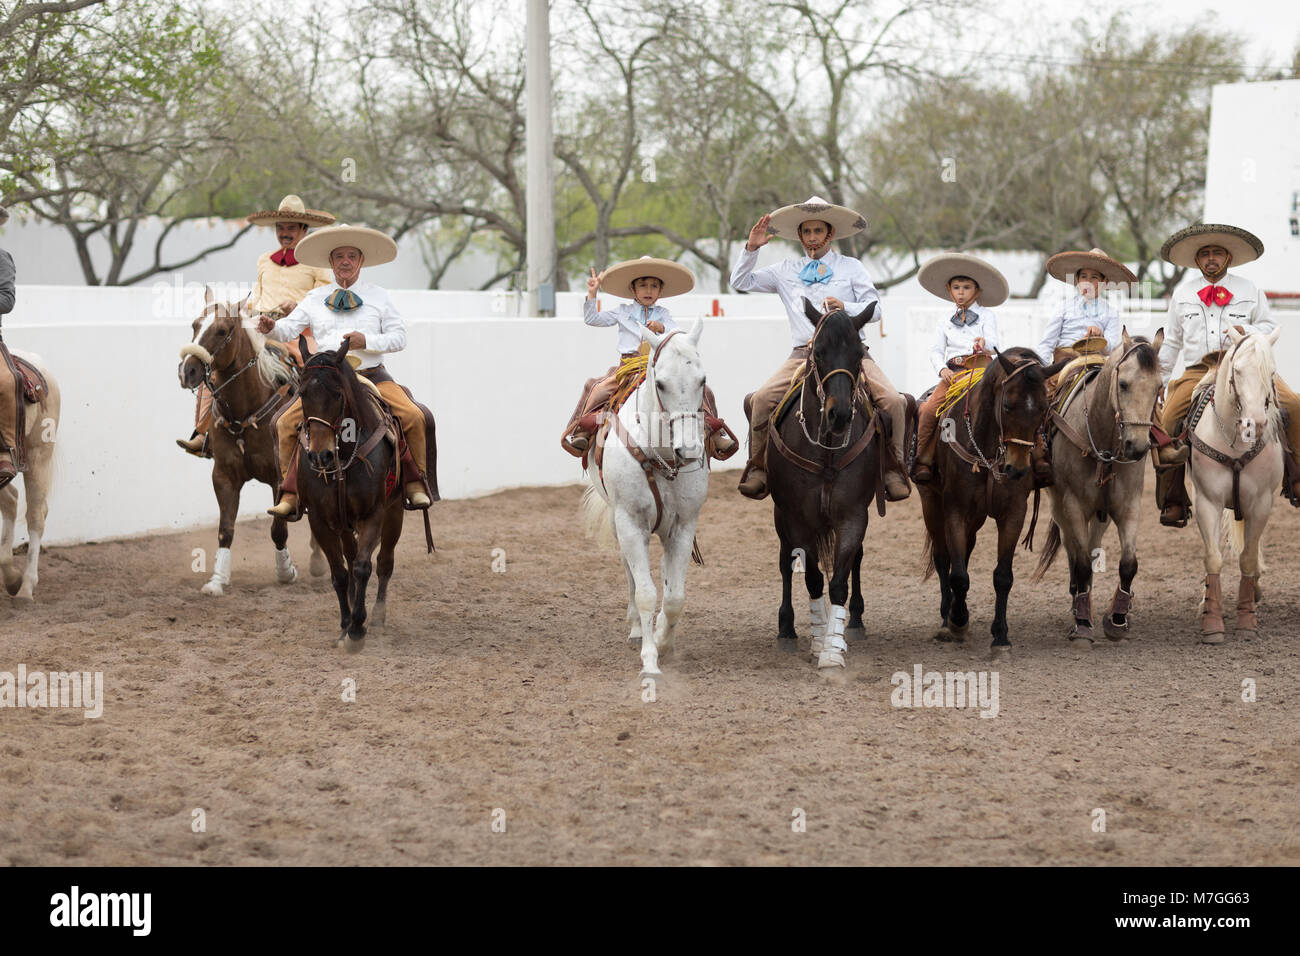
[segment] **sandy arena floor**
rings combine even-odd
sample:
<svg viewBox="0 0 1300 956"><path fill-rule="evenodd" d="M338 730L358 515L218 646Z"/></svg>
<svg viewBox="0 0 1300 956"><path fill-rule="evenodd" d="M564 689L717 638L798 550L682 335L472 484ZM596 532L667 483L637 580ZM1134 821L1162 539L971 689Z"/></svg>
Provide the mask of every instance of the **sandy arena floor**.
<svg viewBox="0 0 1300 956"><path fill-rule="evenodd" d="M689 571L686 615L656 703L642 703L637 655L624 641L625 582L616 555L599 552L575 530L578 486L513 492L434 506L436 555L424 556L420 527L409 522L398 555L386 627L372 631L360 656L335 650L337 606L327 579L309 577L306 522L293 526L290 544L302 577L289 587L274 583L268 519L237 526L233 594L204 598L191 549L215 550L215 529L45 551L35 605L7 603L0 669L103 671L106 702L100 720L69 710L0 709L0 861L12 864L745 864L1300 864L1300 544L1300 516L1279 499L1267 537L1260 638L1222 646L1196 644L1201 568L1197 530L1159 528L1147 489L1132 639L1079 652L1064 639L1069 607L1063 559L1037 587L1028 581L1036 556L1021 553L1011 603L1012 660L988 663L993 536L981 538L973 565L972 638L961 646L937 644L938 584L920 579L922 530L916 496L868 528L865 581L868 640L852 644L844 680L821 679L805 657L780 653L774 640L780 589L770 505L740 498L731 472L714 477L699 534L707 565ZM1000 715L982 720L975 709L894 709L890 676L920 664L929 671L998 669ZM1094 588L1103 608L1116 582L1117 555ZM807 602L797 581L797 627L807 641ZM1236 567L1224 573L1225 603L1235 603ZM1258 700L1242 702L1244 679L1256 680ZM203 810L207 830L192 831L193 810ZM492 571L495 548L504 549L505 572ZM343 701L345 679L355 680L355 702ZM1105 810L1105 832L1094 832L1095 809Z"/></svg>

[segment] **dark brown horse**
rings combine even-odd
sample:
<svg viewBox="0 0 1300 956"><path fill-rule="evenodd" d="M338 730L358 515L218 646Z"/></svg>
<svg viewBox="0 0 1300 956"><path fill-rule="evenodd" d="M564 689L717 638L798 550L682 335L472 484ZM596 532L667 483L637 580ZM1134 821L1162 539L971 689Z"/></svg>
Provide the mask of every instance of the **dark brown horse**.
<svg viewBox="0 0 1300 956"><path fill-rule="evenodd" d="M302 338L299 345L304 359L300 390L305 438L298 470L298 489L315 537L328 560L340 610L339 644L354 652L364 647L367 615L365 593L372 572L372 556L379 547L373 565L378 574L378 587L371 623L382 626L386 616L386 591L394 566L394 551L402 529L404 505L396 446L400 430L369 385L362 382L346 359L349 344L346 339L338 350L312 353Z"/></svg>
<svg viewBox="0 0 1300 956"><path fill-rule="evenodd" d="M801 563L810 600L813 658L821 671L845 667L846 636L864 637L860 575L863 542L872 498L877 497L880 514L885 514L881 447L888 449L888 417L878 412L872 416L861 395L859 376L865 349L858 334L875 310L874 303L855 319L842 310L822 316L805 301L805 310L817 329L812 341L806 379L790 410L771 428L766 459L776 527L779 538L783 596L778 618L778 642L785 650L795 651L797 638L792 601L792 574ZM823 595L823 569L831 572L828 607Z"/></svg>
<svg viewBox="0 0 1300 956"><path fill-rule="evenodd" d="M178 376L182 387L191 390L205 384L212 392L214 419L209 435L213 456L212 482L220 510L218 545L211 578L202 588L203 594L223 595L230 583L231 546L242 487L249 481L260 481L272 487L273 501L280 488L280 472L276 462L276 434L272 423L277 412L292 399L297 375L276 350L264 346L261 337L253 338L243 324L249 316L242 303L215 303L211 289L206 289L204 310L194 322L194 340L182 347ZM276 549L276 578L282 583L291 583L298 577L286 546L288 532L285 520L278 518L272 522L271 536ZM313 541L312 574L324 573Z"/></svg>
<svg viewBox="0 0 1300 956"><path fill-rule="evenodd" d="M939 421L941 441L936 457L934 481L919 485L931 561L924 576L937 572L940 585L942 627L936 639L963 641L969 626L967 599L970 582L967 566L980 528L992 516L998 526L998 558L993 578L997 601L991 629L994 649L1009 649L1006 608L1013 580L1012 565L1016 543L1024 523L1032 481L1030 453L1047 414L1047 379L1066 365L1068 359L1044 368L1032 350L1018 347L1002 352L985 369L982 377Z"/></svg>

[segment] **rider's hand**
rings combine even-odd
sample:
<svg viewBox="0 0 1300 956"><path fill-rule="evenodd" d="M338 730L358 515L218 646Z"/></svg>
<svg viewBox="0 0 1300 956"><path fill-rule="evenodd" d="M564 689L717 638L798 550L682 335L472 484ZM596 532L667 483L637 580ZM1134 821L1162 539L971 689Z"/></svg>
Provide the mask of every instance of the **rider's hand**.
<svg viewBox="0 0 1300 956"><path fill-rule="evenodd" d="M1088 337L1100 336L1104 334L1102 329L1095 325L1091 325L1085 330L1085 335Z"/></svg>
<svg viewBox="0 0 1300 956"><path fill-rule="evenodd" d="M259 318L257 327L259 332L263 334L268 334L274 329L275 321L272 317L266 314L262 314Z"/></svg>
<svg viewBox="0 0 1300 956"><path fill-rule="evenodd" d="M286 299L280 303L277 308L286 316L296 309L297 305L293 300Z"/></svg>
<svg viewBox="0 0 1300 956"><path fill-rule="evenodd" d="M1235 325L1234 327L1238 332L1239 334L1243 335L1247 335L1245 328L1241 325Z"/></svg>
<svg viewBox="0 0 1300 956"><path fill-rule="evenodd" d="M595 299L599 289L601 278L592 266L590 275L587 279L587 299Z"/></svg>
<svg viewBox="0 0 1300 956"><path fill-rule="evenodd" d="M844 310L844 303L839 299L832 296L827 296L824 301L823 306L824 311L828 313L832 311Z"/></svg>
<svg viewBox="0 0 1300 956"><path fill-rule="evenodd" d="M771 217L770 214L762 216L751 230L746 245L746 251L754 251L758 248L768 243L770 236L768 230Z"/></svg>
<svg viewBox="0 0 1300 956"><path fill-rule="evenodd" d="M986 343L984 337L976 337L973 342L972 351L976 353L984 351Z"/></svg>
<svg viewBox="0 0 1300 956"><path fill-rule="evenodd" d="M940 371L940 377L945 383L951 380L955 373L951 368L945 366Z"/></svg>
<svg viewBox="0 0 1300 956"><path fill-rule="evenodd" d="M664 326L661 322L654 320L650 320L645 324L651 331L657 334L662 334L664 331Z"/></svg>
<svg viewBox="0 0 1300 956"><path fill-rule="evenodd" d="M344 336L344 340L348 342L350 350L357 349L366 349L366 339L363 333L357 331L353 331L348 333Z"/></svg>

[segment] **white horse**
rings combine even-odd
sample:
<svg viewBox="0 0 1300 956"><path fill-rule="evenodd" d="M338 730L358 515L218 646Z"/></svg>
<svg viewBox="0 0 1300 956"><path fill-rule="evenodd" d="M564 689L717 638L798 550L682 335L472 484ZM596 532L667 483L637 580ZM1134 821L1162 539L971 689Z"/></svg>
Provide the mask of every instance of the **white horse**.
<svg viewBox="0 0 1300 956"><path fill-rule="evenodd" d="M61 401L59 386L40 358L35 354L14 349L11 354L30 362L45 378L47 390L39 403L28 405L26 409L24 436L28 468L23 476L26 499L26 519L28 534L27 564L21 576L13 565L13 543L18 502L17 478L0 490L0 513L3 517L3 528L0 532L0 570L6 590L21 601L33 601L34 588L38 582L39 556L48 509L47 498L52 485L55 443L59 421Z"/></svg>
<svg viewBox="0 0 1300 956"><path fill-rule="evenodd" d="M1241 577L1238 593L1236 633L1252 634L1258 630L1254 604L1259 596L1260 542L1282 480L1284 464L1280 441L1281 415L1274 385L1275 362L1272 348L1282 329L1266 334L1241 334L1231 327L1226 332L1232 344L1214 370L1207 373L1201 384L1213 383L1214 393L1191 434L1192 450L1188 465L1198 504L1195 510L1205 552L1205 590L1201 608L1202 643L1218 644L1225 641L1220 577L1224 544L1230 540L1238 554ZM1242 520L1234 520L1233 507L1239 507ZM1234 470L1238 473L1234 503ZM1232 462L1246 459L1244 466Z"/></svg>
<svg viewBox="0 0 1300 956"><path fill-rule="evenodd" d="M660 677L659 656L670 652L675 642L675 630L685 604L685 574L692 555L697 521L707 494L708 474L701 409L706 376L697 348L704 323L701 318L687 335L676 331L660 335L642 327L642 337L652 348L645 379L601 435L604 445L603 464L596 474L590 474L582 505L588 532L600 532L607 543L611 534L621 550L629 589L627 620L630 624L629 643L640 644L643 677ZM651 624L658 598L651 572L649 543L651 533L658 533L663 546L661 573L664 600L657 621ZM652 466L645 471L638 458Z"/></svg>

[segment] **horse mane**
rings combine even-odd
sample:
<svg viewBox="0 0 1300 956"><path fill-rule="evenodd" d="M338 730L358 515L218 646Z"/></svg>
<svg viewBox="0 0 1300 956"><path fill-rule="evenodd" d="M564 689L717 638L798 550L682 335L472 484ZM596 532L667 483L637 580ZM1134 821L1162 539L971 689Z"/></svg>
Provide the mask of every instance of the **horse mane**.
<svg viewBox="0 0 1300 956"><path fill-rule="evenodd" d="M256 367L260 379L266 384L274 388L287 384L297 384L297 372L288 364L280 350L267 347L267 337L254 327L245 324L243 327L257 358Z"/></svg>
<svg viewBox="0 0 1300 956"><path fill-rule="evenodd" d="M379 411L368 390L363 394L357 378L357 373L346 360L336 360L334 352L322 351L313 354L304 365L303 377L312 370L329 368L339 371L338 382L347 407L351 408L357 419L357 439L359 444L361 434L379 426Z"/></svg>
<svg viewBox="0 0 1300 956"><path fill-rule="evenodd" d="M1198 391L1208 384L1214 384L1220 371L1226 369L1229 374L1239 352L1248 356L1251 361L1248 371L1258 376L1258 384L1264 394L1273 394L1273 377L1276 371L1275 362L1264 361L1270 357L1264 350L1263 335L1247 334L1230 348L1223 356L1220 362L1201 377L1196 386ZM1278 402L1274 402L1268 413L1268 423L1273 427L1275 435L1280 432L1282 425L1282 408Z"/></svg>

